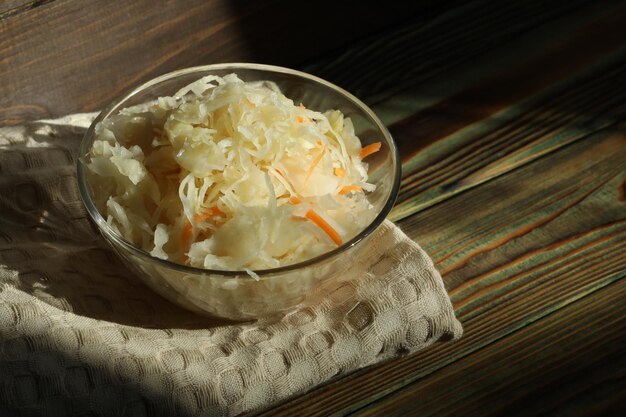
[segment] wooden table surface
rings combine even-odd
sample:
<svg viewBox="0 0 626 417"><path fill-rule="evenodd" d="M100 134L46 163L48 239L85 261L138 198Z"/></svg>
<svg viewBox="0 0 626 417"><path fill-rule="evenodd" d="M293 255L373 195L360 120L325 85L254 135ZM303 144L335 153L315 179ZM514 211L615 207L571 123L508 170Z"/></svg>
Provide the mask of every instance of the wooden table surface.
<svg viewBox="0 0 626 417"><path fill-rule="evenodd" d="M626 403L626 1L512 1L494 5L486 1L417 2L411 6L352 13L349 7L326 2L324 11L310 7L309 19L325 17L327 24L295 22L289 2L159 2L93 2L11 0L0 5L0 124L8 125L64 113L97 109L129 86L175 68L224 61L248 60L299 67L336 83L365 100L389 126L404 159L402 189L391 218L429 253L440 271L466 333L459 342L446 343L344 376L262 413L268 416L314 415L423 416L557 415L562 416L621 415Z"/></svg>

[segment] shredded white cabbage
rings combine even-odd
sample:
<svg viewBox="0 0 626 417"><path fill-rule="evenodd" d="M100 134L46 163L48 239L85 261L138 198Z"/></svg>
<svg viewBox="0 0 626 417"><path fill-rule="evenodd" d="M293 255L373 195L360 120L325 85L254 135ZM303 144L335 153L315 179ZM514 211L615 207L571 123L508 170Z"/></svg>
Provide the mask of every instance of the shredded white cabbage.
<svg viewBox="0 0 626 417"><path fill-rule="evenodd" d="M317 256L352 238L372 221L375 214L364 193L374 191L374 185L368 183L367 164L361 161L363 149L350 120L339 111L317 112L296 104L281 93L275 85L265 82L244 82L233 73L222 78L213 76L205 77L180 90L174 97L163 97L146 105L126 109L97 126L98 136L91 149L88 167L97 206L109 224L128 240L156 257L203 268L247 271L252 277L259 278L253 271L287 265Z"/></svg>

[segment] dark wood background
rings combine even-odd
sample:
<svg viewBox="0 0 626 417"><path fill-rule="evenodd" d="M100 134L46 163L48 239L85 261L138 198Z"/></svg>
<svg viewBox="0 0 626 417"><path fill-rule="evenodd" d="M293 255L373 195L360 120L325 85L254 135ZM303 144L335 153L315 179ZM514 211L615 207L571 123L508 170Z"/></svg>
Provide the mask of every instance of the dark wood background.
<svg viewBox="0 0 626 417"><path fill-rule="evenodd" d="M26 120L56 116L73 112L97 110L129 88L156 76L179 68L223 62L257 62L296 67L300 67L326 53L340 54L351 42L407 22L429 18L461 1L409 2L403 5L391 4L387 7L358 7L354 3L322 0L314 3L279 0L267 1L190 0L180 1L150 0L117 1L101 0L3 0L0 5L0 125L16 124Z"/></svg>
<svg viewBox="0 0 626 417"><path fill-rule="evenodd" d="M131 86L176 68L227 61L263 62L300 68L335 82L367 101L391 129L403 158L403 181L399 200L391 217L431 255L442 275L466 334L459 342L444 344L345 376L268 410L264 415L478 416L553 415L560 416L623 415L626 404L626 48L626 1L421 1L401 5L391 1L374 7L336 2L146 1L10 0L0 5L0 126L73 112L96 110Z"/></svg>

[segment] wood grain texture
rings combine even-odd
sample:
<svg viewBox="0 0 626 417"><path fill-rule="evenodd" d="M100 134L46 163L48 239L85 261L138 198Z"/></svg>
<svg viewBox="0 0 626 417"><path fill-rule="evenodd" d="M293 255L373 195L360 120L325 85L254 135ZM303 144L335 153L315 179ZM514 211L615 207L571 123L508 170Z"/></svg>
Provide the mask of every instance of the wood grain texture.
<svg viewBox="0 0 626 417"><path fill-rule="evenodd" d="M395 22L406 19L430 6L421 2L412 3L402 8L354 8L349 4L326 1L304 11L296 10L291 2L280 0L263 2L214 0L166 1L139 0L130 2L125 1L92 0L86 3L69 0L57 0L32 7L32 3L24 3L7 11L0 24L0 125L15 124L24 121L76 112L97 110L130 87L161 74L184 67L221 62L251 61L294 66L299 62L335 48L339 48L359 37L373 33ZM360 23L356 26L344 24L348 15ZM320 22L324 22L324 30L320 30ZM307 19L300 18L306 12Z"/></svg>
<svg viewBox="0 0 626 417"><path fill-rule="evenodd" d="M421 13L405 25L381 35L377 34L361 39L351 47L325 57L315 59L304 69L341 86L373 106L388 98L396 99L398 94L406 92L407 88L415 88L416 94L424 90L428 84L444 76L448 77L456 68L462 67L467 72L467 64L507 45L530 31L549 26L554 34L559 32L555 28L562 16L568 16L568 23L575 14L584 14L587 20L600 9L584 0L569 1L523 1L503 2L496 7L489 0L480 0L455 4L439 3L446 9L441 13ZM603 4L605 9L614 1Z"/></svg>
<svg viewBox="0 0 626 417"><path fill-rule="evenodd" d="M424 247L442 271L458 315L465 328L464 338L453 344L442 344L420 353L357 372L274 409L269 415L285 415L303 411L308 415L342 415L360 408L438 370L442 370L454 362L465 362L468 355L480 351L498 340L505 340L532 323L626 276L626 204L621 198L623 184L626 179L626 137L623 132L607 131L583 139L491 181L416 214L400 223L401 227ZM527 381L533 381L532 374L524 374ZM551 355L546 361L556 360Z"/></svg>
<svg viewBox="0 0 626 417"><path fill-rule="evenodd" d="M539 8L535 2L510 2L504 8L486 9L486 25L473 25L472 13L485 13L485 4L472 2L443 14L428 24L414 22L378 38L362 41L343 52L306 67L310 71L327 78L365 98L390 128L401 150L404 176L399 201L391 215L392 220L398 220L465 190L496 177L594 132L619 122L624 116L626 41L621 28L626 24L626 1L555 4ZM458 28L464 35L463 42L455 41L457 34L451 28ZM350 69L359 64L366 69L356 76ZM502 28L500 20L506 22L507 31Z"/></svg>
<svg viewBox="0 0 626 417"><path fill-rule="evenodd" d="M626 54L626 40L615 33L626 25L626 7L617 13L609 13L599 20L563 37L516 67L506 69L389 127L403 155L403 180L400 198L392 216L396 220L410 215L416 211L503 173L594 131L619 122L624 118L626 90L625 76Z"/></svg>
<svg viewBox="0 0 626 417"><path fill-rule="evenodd" d="M355 416L405 416L409 415L430 416L498 416L549 415L553 416L588 415L620 415L626 402L626 357L622 354L626 341L626 278L620 280L535 322L506 338L498 340L482 349L394 393L382 401L351 414Z"/></svg>
<svg viewBox="0 0 626 417"><path fill-rule="evenodd" d="M17 14L26 12L47 3L55 0L4 0L0 5L0 20Z"/></svg>

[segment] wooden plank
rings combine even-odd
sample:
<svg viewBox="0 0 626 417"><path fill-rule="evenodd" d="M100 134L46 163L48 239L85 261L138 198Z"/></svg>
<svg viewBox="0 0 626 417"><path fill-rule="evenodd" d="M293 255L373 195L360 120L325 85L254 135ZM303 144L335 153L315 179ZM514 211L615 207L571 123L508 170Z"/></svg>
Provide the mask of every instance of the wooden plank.
<svg viewBox="0 0 626 417"><path fill-rule="evenodd" d="M22 121L56 116L73 112L97 110L128 88L153 77L179 68L210 63L248 61L280 64L291 66L334 48L339 48L361 36L365 36L429 8L428 4L412 2L402 8L354 8L351 4L323 1L306 9L306 19L294 14L293 3L283 0L260 2L213 0L193 0L181 2L143 0L129 1L94 0L86 3L69 0L57 0L21 13L7 14L0 24L0 125L16 124ZM359 25L346 25L346 15ZM316 42L309 41L312 33Z"/></svg>
<svg viewBox="0 0 626 417"><path fill-rule="evenodd" d="M626 403L626 358L623 353L626 342L626 278L616 282L480 350L404 388L353 414L360 416L450 416L461 415L465 416L580 415L619 415Z"/></svg>
<svg viewBox="0 0 626 417"><path fill-rule="evenodd" d="M623 28L626 21L626 5L614 10L610 10L602 17L586 25L573 33L564 34L560 37L552 40L517 66L500 71L496 76L484 80L450 97L425 111L417 114L393 127L396 132L396 139L402 148L406 142L413 142L415 137L427 136L419 141L423 144L429 144L493 115L516 103L528 98L563 79L576 73L624 47L626 40L623 35ZM413 153L417 152L422 148L413 146L402 154L405 161ZM441 118L441 114L452 116L448 120ZM455 123L450 123L453 118Z"/></svg>
<svg viewBox="0 0 626 417"><path fill-rule="evenodd" d="M398 204L391 215L394 220L400 219L463 191L494 178L592 133L619 123L626 114L626 89L623 82L626 78L626 53L624 59L612 61L606 65L600 65L584 76L579 76L541 93L532 99L515 105L508 109L438 141L415 156L407 163Z"/></svg>
<svg viewBox="0 0 626 417"><path fill-rule="evenodd" d="M364 97L390 128L401 148L404 178L399 200L390 217L395 221L518 167L598 130L619 122L624 116L626 41L621 28L626 24L625 1L618 2L538 6L532 2L515 2L487 11L482 3L473 2L444 14L429 24L415 22L385 36L356 45L338 56L310 66L309 70L329 79ZM474 27L471 17L476 12L489 16L482 26ZM455 27L464 34L464 42L455 42ZM376 64L383 68L379 78L371 76ZM357 64L364 70L360 76L349 70ZM394 94L391 98L379 101L384 94ZM606 59L594 59L606 53ZM412 59L401 59L412 54Z"/></svg>
<svg viewBox="0 0 626 417"><path fill-rule="evenodd" d="M343 414L360 408L466 356L622 278L626 269L626 215L624 194L626 185L626 137L624 132L607 131L581 140L520 168L412 216L399 225L431 255L442 272L458 315L465 328L465 335L459 342L435 346L417 354L359 371L314 390L304 396L281 405L265 415L286 415L306 411L307 415Z"/></svg>
<svg viewBox="0 0 626 417"><path fill-rule="evenodd" d="M509 68L390 127L403 156L403 180L400 198L391 218L397 220L510 170L593 132L622 120L626 109L623 103L626 96L625 70L626 38L617 33L626 23L626 8L622 8L560 39L552 40L553 44L514 68Z"/></svg>
<svg viewBox="0 0 626 417"><path fill-rule="evenodd" d="M394 102L396 96L415 86L415 95L425 90L429 84L445 78L448 83L459 84L459 80L449 79L451 70L462 67L464 73L489 53L500 49L528 33L549 28L553 37L565 30L560 26L562 21L568 25L573 21L578 25L589 21L594 15L606 13L606 9L618 1L605 2L602 6L583 0L565 2L559 1L536 1L532 0L504 2L496 6L488 0L471 1L464 2L453 8L447 1L438 3L445 9L443 13L421 14L407 24L387 33L374 35L360 40L350 47L314 60L305 66L306 70L341 86L371 105L376 105L390 96ZM492 65L477 65L482 69L492 69ZM403 108L396 108L393 113L403 112ZM441 94L441 89L437 89L436 94ZM519 59L518 55L510 59Z"/></svg>

